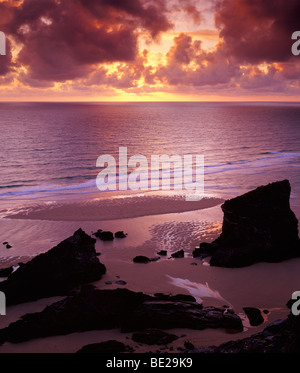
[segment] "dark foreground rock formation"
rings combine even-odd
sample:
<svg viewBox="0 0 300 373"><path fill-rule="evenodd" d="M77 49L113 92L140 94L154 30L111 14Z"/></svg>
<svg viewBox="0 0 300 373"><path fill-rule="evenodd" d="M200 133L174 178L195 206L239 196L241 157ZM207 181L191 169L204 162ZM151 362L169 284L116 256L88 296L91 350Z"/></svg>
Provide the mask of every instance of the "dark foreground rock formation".
<svg viewBox="0 0 300 373"><path fill-rule="evenodd" d="M65 295L72 289L81 284L99 280L106 271L105 266L100 263L95 251L95 240L88 235L80 228L70 237L63 241L47 252L37 256L27 263L22 265L14 272L9 275L8 279L0 283L0 291L5 292L7 305L16 304L29 301L33 301L42 298L60 295Z"/></svg>
<svg viewBox="0 0 300 373"><path fill-rule="evenodd" d="M137 332L132 334L132 340L136 342L145 344L150 345L165 345L170 343L179 338L179 337L173 334L157 329L150 329L152 328Z"/></svg>
<svg viewBox="0 0 300 373"><path fill-rule="evenodd" d="M222 231L221 235L211 244L205 243L200 244L200 249L195 249L194 256L203 256L207 255L211 256L210 265L214 266L235 267L247 266L259 261L272 262L276 262L300 256L300 241L298 235L298 222L293 212L290 207L289 201L291 189L288 179L259 187L254 190L225 202L221 207L224 213Z"/></svg>
<svg viewBox="0 0 300 373"><path fill-rule="evenodd" d="M185 351L192 353L300 353L300 316L294 316L291 312L286 320L278 320L272 323L261 332L246 338L224 343L218 346L213 346L196 348L190 351Z"/></svg>
<svg viewBox="0 0 300 373"><path fill-rule="evenodd" d="M8 277L13 271L13 266L11 266L9 267L0 269L0 277Z"/></svg>
<svg viewBox="0 0 300 373"><path fill-rule="evenodd" d="M0 343L7 342L15 343L43 337L93 330L100 330L120 328L122 332L130 332L139 331L150 328L162 329L181 328L199 329L212 328L223 328L241 331L243 327L241 320L233 311L226 308L206 307L194 302L162 300L158 297L150 296L142 293L138 293L125 289L104 290L96 289L90 285L84 285L77 293L47 307L41 312L24 315L21 319L0 330Z"/></svg>
<svg viewBox="0 0 300 373"><path fill-rule="evenodd" d="M83 346L79 351L78 349L77 353L107 353L105 354L114 353L119 353L132 352L132 348L129 346L124 344L124 343L114 340L110 340L102 342L90 344Z"/></svg>

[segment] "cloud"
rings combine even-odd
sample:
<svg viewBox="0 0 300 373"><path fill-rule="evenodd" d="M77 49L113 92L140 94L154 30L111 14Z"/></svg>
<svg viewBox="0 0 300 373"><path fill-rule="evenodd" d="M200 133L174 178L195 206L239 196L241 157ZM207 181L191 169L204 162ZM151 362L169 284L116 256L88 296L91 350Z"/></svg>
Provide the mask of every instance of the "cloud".
<svg viewBox="0 0 300 373"><path fill-rule="evenodd" d="M215 19L216 25L220 31L220 36L223 40L221 47L226 54L237 59L241 63L246 63L257 64L265 62L281 62L289 60L292 56L291 51L291 36L294 31L299 29L299 24L300 4L299 0L272 0L272 2L261 0L219 0L216 7Z"/></svg>
<svg viewBox="0 0 300 373"><path fill-rule="evenodd" d="M215 86L218 90L230 88L243 91L285 92L293 88L293 92L299 88L299 83L300 59L292 55L291 50L292 41L291 36L293 32L299 28L300 1L296 0L287 1L283 0L274 0L271 4L264 0L217 0L214 7L216 28L219 32L219 41L214 50L206 51L202 49L202 42L197 38L202 36L194 33L196 38L192 38L191 34L183 33L174 38L174 43L167 54L167 63L157 69L157 77L165 84L176 86L192 86L200 89L204 86L209 87Z"/></svg>
<svg viewBox="0 0 300 373"><path fill-rule="evenodd" d="M173 92L241 92L299 92L300 57L293 56L291 52L291 35L299 26L300 0L273 0L272 4L264 0L154 0L44 0L0 1L0 30L7 34L7 55L0 58L0 86L9 85L35 91L48 89L52 91L59 90L65 93L75 90L89 92L103 89L137 93L160 91ZM162 56L158 52L161 33L169 33L163 40L169 51ZM206 22L215 20L216 29ZM183 24L186 32L177 32ZM152 43L157 43L151 52Z"/></svg>
<svg viewBox="0 0 300 373"><path fill-rule="evenodd" d="M3 27L21 48L17 58L19 63L27 68L28 79L62 82L85 76L94 70L96 65L102 63L125 62L134 61L138 53L138 29L144 30L155 39L161 32L173 27L166 15L166 10L163 1L119 0L110 1L106 0L26 0L18 7L10 7L6 4L1 6L10 15Z"/></svg>
<svg viewBox="0 0 300 373"><path fill-rule="evenodd" d="M4 76L6 75L14 69L15 65L13 62L12 57L11 48L11 44L9 40L6 40L6 55L1 55L0 58L0 76Z"/></svg>
<svg viewBox="0 0 300 373"><path fill-rule="evenodd" d="M199 87L210 85L213 86L220 84L229 84L232 78L236 77L240 74L240 70L239 66L232 64L230 60L219 51L207 52L202 49L200 40L193 40L191 36L185 33L181 33L180 35L174 38L174 44L170 49L167 55L167 64L158 68L156 75L160 81L170 85L183 85Z"/></svg>

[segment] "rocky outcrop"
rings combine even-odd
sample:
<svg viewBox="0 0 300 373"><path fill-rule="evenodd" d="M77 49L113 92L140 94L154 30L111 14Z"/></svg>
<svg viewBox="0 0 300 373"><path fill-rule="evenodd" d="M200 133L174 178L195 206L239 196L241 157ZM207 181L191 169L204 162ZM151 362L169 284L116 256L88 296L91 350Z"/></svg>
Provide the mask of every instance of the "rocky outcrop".
<svg viewBox="0 0 300 373"><path fill-rule="evenodd" d="M272 262L278 262L287 259L300 256L300 241L298 235L298 222L293 212L290 207L289 201L291 189L288 179L259 187L254 190L225 202L221 207L224 213L222 231L221 235L211 244L206 243L200 244L200 250L195 251L194 256L199 256L206 254L211 256L210 265L214 266L235 267L247 266L259 261Z"/></svg>
<svg viewBox="0 0 300 373"><path fill-rule="evenodd" d="M0 269L0 277L8 277L13 271L13 266L11 266L9 267Z"/></svg>
<svg viewBox="0 0 300 373"><path fill-rule="evenodd" d="M134 257L133 260L134 263L143 263L145 264L150 262L151 260L151 259L145 256L141 255Z"/></svg>
<svg viewBox="0 0 300 373"><path fill-rule="evenodd" d="M176 252L171 254L171 257L174 258L183 258L184 256L184 251L182 250L180 250Z"/></svg>
<svg viewBox="0 0 300 373"><path fill-rule="evenodd" d="M108 354L113 353L119 353L132 352L132 348L129 346L124 344L124 343L114 340L109 340L107 341L90 344L83 346L79 351L78 349L77 353L104 353Z"/></svg>
<svg viewBox="0 0 300 373"><path fill-rule="evenodd" d="M150 262L154 262L160 259L160 257L149 258L149 257L141 255L134 257L133 260L134 263L142 263L146 264Z"/></svg>
<svg viewBox="0 0 300 373"><path fill-rule="evenodd" d="M241 320L233 311L226 308L206 307L194 302L178 301L169 301L159 300L155 297L125 289L101 290L85 284L77 293L47 307L41 312L24 315L21 319L0 330L0 344L6 341L15 343L37 338L56 335L63 335L76 332L120 328L122 332L132 332L139 331L149 328L163 329L180 328L202 329L209 328L225 328L241 331L243 327Z"/></svg>
<svg viewBox="0 0 300 373"><path fill-rule="evenodd" d="M186 302L176 302L149 300L150 301L144 302L137 307L121 328L122 332L127 332L152 328L167 329L180 328L195 329L199 330L207 328L220 328L233 329L239 331L243 329L241 320L232 310L227 313L226 308L206 307L205 308L198 304Z"/></svg>
<svg viewBox="0 0 300 373"><path fill-rule="evenodd" d="M8 249L12 248L12 244L11 246L6 240L4 243L3 241L3 246L4 244L7 249Z"/></svg>
<svg viewBox="0 0 300 373"><path fill-rule="evenodd" d="M116 237L114 238L126 238L127 237L127 233L126 235L123 231L116 231L114 236Z"/></svg>
<svg viewBox="0 0 300 373"><path fill-rule="evenodd" d="M167 250L159 250L161 251L157 252L158 255L163 256L167 256Z"/></svg>
<svg viewBox="0 0 300 373"><path fill-rule="evenodd" d="M296 316L291 312L286 320L277 320L266 327L263 331L246 338L227 342L217 346L200 347L189 351L187 350L184 352L195 353L271 353L300 353L300 316ZM287 307L291 308L294 301L296 300L290 300Z"/></svg>
<svg viewBox="0 0 300 373"><path fill-rule="evenodd" d="M154 296L155 296L155 300L161 300L170 301L177 302L175 301L192 302L196 302L196 300L193 296L185 294L178 294L174 295L161 293L155 293Z"/></svg>
<svg viewBox="0 0 300 373"><path fill-rule="evenodd" d="M195 353L296 353L300 353L299 334L297 337L292 329L292 326L290 320L278 320L269 325L263 332L257 333L247 338L224 343L219 346L200 347L186 352Z"/></svg>
<svg viewBox="0 0 300 373"><path fill-rule="evenodd" d="M249 320L251 326L257 326L263 323L264 321L264 319L262 315L260 310L254 307L244 307L243 309Z"/></svg>
<svg viewBox="0 0 300 373"><path fill-rule="evenodd" d="M94 235L98 238L103 241L110 241L114 240L114 234L110 231L104 231L100 229L99 229L94 233L92 234Z"/></svg>
<svg viewBox="0 0 300 373"><path fill-rule="evenodd" d="M80 228L70 237L60 243L55 247L44 253L37 256L30 261L20 266L17 270L10 274L6 281L0 282L0 291L4 292L6 296L7 305L16 304L29 301L33 301L42 298L60 295L65 295L72 289L81 284L99 280L106 271L105 266L101 263L96 255L95 248L95 240L88 235Z"/></svg>
<svg viewBox="0 0 300 373"><path fill-rule="evenodd" d="M150 328L139 332L133 333L132 338L133 341L149 345L165 345L170 343L179 338L179 337L173 334L157 329L152 329Z"/></svg>

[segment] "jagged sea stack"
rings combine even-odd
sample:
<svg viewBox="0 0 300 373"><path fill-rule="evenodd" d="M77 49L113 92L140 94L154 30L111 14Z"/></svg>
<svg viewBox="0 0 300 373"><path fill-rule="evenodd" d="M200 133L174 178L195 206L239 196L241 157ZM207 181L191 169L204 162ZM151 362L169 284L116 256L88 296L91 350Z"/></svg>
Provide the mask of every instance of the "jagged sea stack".
<svg viewBox="0 0 300 373"><path fill-rule="evenodd" d="M300 256L300 241L298 235L298 222L295 215L290 207L290 197L291 187L288 180L283 180L259 187L254 190L225 202L221 207L224 213L222 231L221 235L210 245L203 245L203 250L208 251L211 256L210 264L213 266L236 267L243 267L260 261L273 262L277 262L291 258Z"/></svg>
<svg viewBox="0 0 300 373"><path fill-rule="evenodd" d="M63 241L47 252L38 255L31 260L20 267L16 271L9 275L8 279L0 283L0 290L5 293L8 305L21 303L58 295L65 295L74 288L82 284L99 280L106 271L106 267L101 263L96 255L95 246L96 240L85 233L82 229L78 229L72 236Z"/></svg>

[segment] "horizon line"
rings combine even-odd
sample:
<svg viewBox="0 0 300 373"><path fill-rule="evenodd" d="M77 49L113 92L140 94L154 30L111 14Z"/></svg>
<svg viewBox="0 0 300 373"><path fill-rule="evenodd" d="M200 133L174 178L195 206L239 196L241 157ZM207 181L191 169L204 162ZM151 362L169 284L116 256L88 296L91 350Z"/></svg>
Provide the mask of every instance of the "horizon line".
<svg viewBox="0 0 300 373"><path fill-rule="evenodd" d="M200 101L192 100L159 100L155 101L153 100L145 101L147 100L126 101L122 101L118 100L114 101L98 100L0 100L0 103L293 103L300 104L300 98L297 102L297 100L203 100L198 100Z"/></svg>

